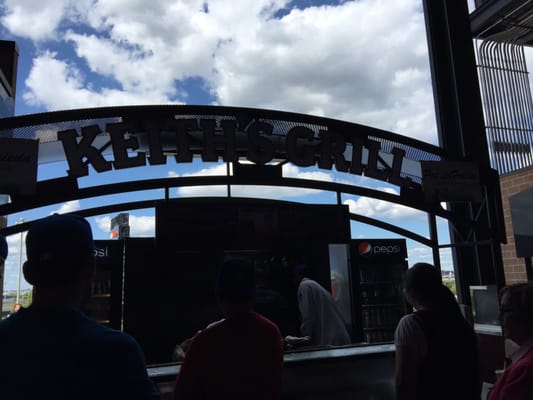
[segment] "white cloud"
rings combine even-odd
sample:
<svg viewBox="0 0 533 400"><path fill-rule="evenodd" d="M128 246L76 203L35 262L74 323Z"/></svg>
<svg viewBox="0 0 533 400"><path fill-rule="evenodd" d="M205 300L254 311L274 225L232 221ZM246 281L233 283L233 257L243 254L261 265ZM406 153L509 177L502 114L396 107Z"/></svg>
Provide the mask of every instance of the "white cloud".
<svg viewBox="0 0 533 400"><path fill-rule="evenodd" d="M64 17L71 2L70 0L48 0L44 1L24 0L4 0L3 7L6 12L1 18L1 23L14 34L18 36L28 38L37 41L53 38L56 34L56 28Z"/></svg>
<svg viewBox="0 0 533 400"><path fill-rule="evenodd" d="M290 197L300 197L320 193L320 190L299 188L283 187L261 186L258 182L252 186L232 186L231 190L232 196L253 197L257 198L278 199ZM319 181L333 181L333 174L320 171L303 171L293 164L285 164L282 168L283 177L314 180ZM177 195L181 197L223 196L227 196L227 186L217 186L205 187L201 186L199 187L181 187L176 190ZM219 164L212 167L204 168L198 171L184 174L180 174L174 171L169 171L168 177L191 176L222 176L226 175L226 164Z"/></svg>
<svg viewBox="0 0 533 400"><path fill-rule="evenodd" d="M225 42L215 56L217 76L214 87L221 104L254 105L328 116L367 124L391 130L399 128L395 122L402 118L408 134L413 129L420 138L431 140L434 132L433 110L423 20L419 1L353 1L334 7L308 8L304 10L294 10L281 20L271 20L258 26L249 35L254 41L238 40ZM404 123L416 115L412 123ZM418 127L422 121L425 128Z"/></svg>
<svg viewBox="0 0 533 400"><path fill-rule="evenodd" d="M104 217L96 217L95 219L98 229L106 233L107 234L109 234L111 225L111 217L107 216L102 216Z"/></svg>
<svg viewBox="0 0 533 400"><path fill-rule="evenodd" d="M155 235L155 216L139 216L130 214L129 218L130 230L130 236L135 237L143 236L154 237Z"/></svg>
<svg viewBox="0 0 533 400"><path fill-rule="evenodd" d="M25 258L25 238L27 232L23 232L22 235L20 234L11 235L6 238L8 245L8 260L12 260L16 259L18 260L20 248L22 243L22 253L23 261Z"/></svg>
<svg viewBox="0 0 533 400"><path fill-rule="evenodd" d="M181 176L186 177L205 176L223 176L227 174L227 165L225 164L218 164L211 167L203 168L200 170L196 172L185 173L181 175ZM179 174L175 176L180 176L180 175Z"/></svg>
<svg viewBox="0 0 533 400"><path fill-rule="evenodd" d="M284 164L282 168L283 169L282 173L284 177L291 178L305 179L317 181L323 181L332 182L334 179L332 173L325 172L321 171L303 171L299 168L293 164Z"/></svg>
<svg viewBox="0 0 533 400"><path fill-rule="evenodd" d="M424 262L434 264L432 249L426 246L417 246L413 247L408 247L408 257L409 267L419 262ZM453 262L451 254L450 249L443 248L445 249L439 249L439 255L441 267L441 270L453 270Z"/></svg>
<svg viewBox="0 0 533 400"><path fill-rule="evenodd" d="M409 263L412 265L417 262L422 262L433 263L433 254L431 248L426 246L419 246L417 247L412 247L408 248Z"/></svg>
<svg viewBox="0 0 533 400"><path fill-rule="evenodd" d="M155 216L142 216L129 213L131 214L129 215L130 235L132 237L151 237L155 236ZM100 217L96 217L95 219L98 229L108 237L110 232L111 222L111 217L107 216L102 216Z"/></svg>
<svg viewBox="0 0 533 400"><path fill-rule="evenodd" d="M441 270L454 270L454 266L453 261L451 250L450 248L444 248L439 250L440 259L441 263Z"/></svg>
<svg viewBox="0 0 533 400"><path fill-rule="evenodd" d="M76 211L80 209L81 207L79 200L72 200L74 201L69 201L61 205L60 208L54 211L50 212L50 214L62 214L71 213Z"/></svg>
<svg viewBox="0 0 533 400"><path fill-rule="evenodd" d="M172 0L154 0L147 8L146 3L121 0L91 1L42 1L36 8L31 0L6 0L3 25L13 33L40 41L56 36L61 42L59 47L72 46L77 57L48 51L51 46L46 43L39 46L43 51L36 56L24 92L24 98L29 104L54 109L107 105L173 103L187 101L187 78L198 78L214 97L216 104L270 108L319 115L367 124L436 143L435 122L423 16L420 0L371 0L345 1L340 4L291 10L281 18L274 17L290 1L252 0L233 0L230 8L226 0L176 2ZM47 27L30 26L33 20L50 14Z"/></svg>
<svg viewBox="0 0 533 400"><path fill-rule="evenodd" d="M157 103L168 103L169 101L164 94L156 92L148 92L132 90L128 91L106 88L92 89L86 85L83 73L76 64L58 59L58 54L48 51L34 58L32 68L25 82L28 89L23 95L24 100L29 104L36 106L43 106L50 110L103 106Z"/></svg>
<svg viewBox="0 0 533 400"><path fill-rule="evenodd" d="M200 186L193 186L189 187L181 187L176 190L176 194L180 197L200 197L211 196L218 197L227 195L227 188L224 186L212 186L208 187ZM214 176L224 176L227 172L227 168L226 164L219 164L209 167L203 168L199 171L181 174L175 171L168 171L168 177L177 177Z"/></svg>
<svg viewBox="0 0 533 400"><path fill-rule="evenodd" d="M373 218L398 220L413 219L423 220L426 219L426 213L417 210L409 207L377 199L365 197L360 197L356 200L352 199L346 199L343 203L348 206L351 213L357 214ZM398 194L396 190L391 188L377 188L377 190L381 190L388 193L394 194Z"/></svg>

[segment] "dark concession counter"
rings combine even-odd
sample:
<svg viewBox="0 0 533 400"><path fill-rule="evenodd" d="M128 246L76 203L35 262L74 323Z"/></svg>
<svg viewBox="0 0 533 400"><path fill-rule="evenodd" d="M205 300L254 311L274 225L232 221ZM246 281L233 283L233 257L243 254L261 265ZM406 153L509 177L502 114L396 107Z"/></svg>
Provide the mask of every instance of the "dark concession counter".
<svg viewBox="0 0 533 400"><path fill-rule="evenodd" d="M326 399L330 400L352 398L379 400L385 400L394 399L394 362L395 348L393 344L383 344L379 345L355 345L331 348L327 347L319 347L287 352L284 357L284 370L283 377L284 399L290 400L294 399L313 400ZM163 400L172 398L173 385L180 368L180 363L153 365L148 367L149 376L157 383L160 388Z"/></svg>

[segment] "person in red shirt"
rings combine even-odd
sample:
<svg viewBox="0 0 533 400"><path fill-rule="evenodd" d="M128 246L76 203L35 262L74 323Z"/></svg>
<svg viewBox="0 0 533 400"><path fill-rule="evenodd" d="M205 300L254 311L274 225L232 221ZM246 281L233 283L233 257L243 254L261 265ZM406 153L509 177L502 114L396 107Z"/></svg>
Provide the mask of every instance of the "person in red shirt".
<svg viewBox="0 0 533 400"><path fill-rule="evenodd" d="M175 399L183 400L188 399L281 399L282 391L283 348L281 335L277 325L253 311L253 301L255 289L254 269L251 264L242 260L234 259L223 264L217 278L216 293L219 305L225 318L196 334L187 350L185 358L176 380Z"/></svg>
<svg viewBox="0 0 533 400"><path fill-rule="evenodd" d="M511 356L511 362L490 391L488 396L488 400L529 400L533 398L533 283L520 283L501 288L500 317L505 338L513 341L520 346Z"/></svg>

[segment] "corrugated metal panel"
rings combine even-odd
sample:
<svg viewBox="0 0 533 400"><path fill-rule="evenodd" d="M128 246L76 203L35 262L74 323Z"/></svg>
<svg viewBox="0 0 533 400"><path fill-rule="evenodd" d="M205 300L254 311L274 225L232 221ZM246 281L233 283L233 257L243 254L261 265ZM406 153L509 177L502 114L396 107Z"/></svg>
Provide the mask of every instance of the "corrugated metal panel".
<svg viewBox="0 0 533 400"><path fill-rule="evenodd" d="M531 145L533 141L533 104L524 50L523 46L515 43L509 43L490 41L483 41L477 48L478 66L481 87L483 98L486 129L492 166L502 174L531 166L533 162L533 153Z"/></svg>

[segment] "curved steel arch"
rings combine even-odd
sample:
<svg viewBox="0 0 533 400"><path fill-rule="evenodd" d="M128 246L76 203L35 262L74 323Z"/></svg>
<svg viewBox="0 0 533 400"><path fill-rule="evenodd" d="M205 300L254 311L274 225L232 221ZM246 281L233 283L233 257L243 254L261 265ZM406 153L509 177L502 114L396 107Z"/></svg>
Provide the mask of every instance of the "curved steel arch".
<svg viewBox="0 0 533 400"><path fill-rule="evenodd" d="M141 201L117 203L110 205L83 209L75 212L75 214L85 217L90 217L104 214L121 212L131 210L150 208L155 208L156 204L164 200L145 200ZM359 222L377 227L397 234L403 236L430 247L439 245L434 241L423 236L399 227L376 219L364 216L358 214L350 213L350 220ZM0 230L0 232L6 236L26 231L36 221L27 221ZM190 200L190 198L172 199L175 200ZM282 202L279 199L274 202Z"/></svg>
<svg viewBox="0 0 533 400"><path fill-rule="evenodd" d="M158 189L168 189L190 186L218 186L237 185L245 186L250 185L290 187L321 190L332 192L373 198L417 209L450 220L454 219L453 214L442 208L439 204L425 203L418 198L414 198L404 194L397 195L379 190L339 183L295 178L263 179L259 182L252 179L245 179L235 176L201 176L197 177L187 177L159 178L144 180L115 183L89 187L79 189L74 180L67 178L39 182L36 196L14 196L14 201L0 206L0 215L7 215L26 210L37 208L69 201L122 193ZM68 190L57 190L60 188Z"/></svg>
<svg viewBox="0 0 533 400"><path fill-rule="evenodd" d="M77 199L84 199L129 192L158 189L165 189L165 198L157 200L148 200L122 203L80 210L75 213L85 216L92 216L121 211L154 207L158 201L167 200L169 190L173 188L199 186L241 186L258 185L257 181L248 180L233 176L216 176L212 177L189 177L161 178L138 181L117 183L67 191L54 190L56 186L74 185L71 178L40 182L38 190L43 195L23 198L18 201L0 206L0 214L10 214L29 209L37 208ZM336 193L369 197L414 208L432 215L436 215L453 221L454 215L442 208L431 205L409 203L406 199L400 196L378 190L338 183L291 178L282 178L278 180L268 181L264 180L260 182L260 186L273 186L294 187L327 191ZM350 213L350 219L357 221L399 234L430 247L439 245L434 241L400 227L366 216ZM27 230L32 222L21 223L0 230L6 236Z"/></svg>

